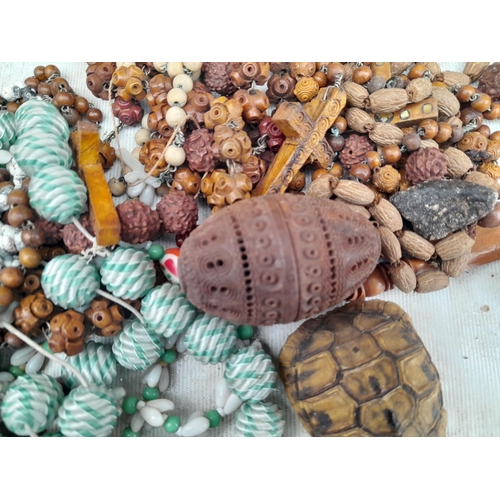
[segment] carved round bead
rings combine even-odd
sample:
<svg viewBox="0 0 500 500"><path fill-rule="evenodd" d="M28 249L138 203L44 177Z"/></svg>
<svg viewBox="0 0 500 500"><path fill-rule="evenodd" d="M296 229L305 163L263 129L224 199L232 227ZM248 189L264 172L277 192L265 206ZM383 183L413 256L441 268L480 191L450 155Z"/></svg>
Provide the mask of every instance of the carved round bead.
<svg viewBox="0 0 500 500"><path fill-rule="evenodd" d="M219 211L194 230L182 245L178 264L179 278L188 300L203 311L235 323L254 325L286 323L312 316L340 302L362 283L374 268L380 255L380 241L377 231L365 218L338 202L325 199L284 194L258 197L240 201Z"/></svg>

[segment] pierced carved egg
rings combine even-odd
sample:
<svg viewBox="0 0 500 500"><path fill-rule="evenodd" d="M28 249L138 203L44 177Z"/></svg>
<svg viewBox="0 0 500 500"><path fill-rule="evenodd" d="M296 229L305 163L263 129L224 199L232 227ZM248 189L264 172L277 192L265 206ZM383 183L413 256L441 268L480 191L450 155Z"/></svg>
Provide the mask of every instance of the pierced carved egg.
<svg viewBox="0 0 500 500"><path fill-rule="evenodd" d="M178 266L180 283L189 301L195 306L208 313L238 324L267 325L297 321L319 313L340 302L359 286L374 269L380 255L381 245L378 233L371 223L357 213L335 201L324 199L281 194L263 196L241 201L215 213L193 231L182 246Z"/></svg>

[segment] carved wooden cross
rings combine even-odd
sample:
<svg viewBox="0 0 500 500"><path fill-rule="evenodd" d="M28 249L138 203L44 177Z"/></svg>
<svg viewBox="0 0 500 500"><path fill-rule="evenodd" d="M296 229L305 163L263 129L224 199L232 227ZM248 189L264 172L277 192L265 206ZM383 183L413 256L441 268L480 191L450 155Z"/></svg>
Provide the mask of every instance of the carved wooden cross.
<svg viewBox="0 0 500 500"><path fill-rule="evenodd" d="M100 140L97 126L89 122L79 121L76 132L71 133L71 138L75 159L77 163L80 176L84 179L88 192L90 218L96 238L98 244L104 246L114 246L120 241L120 232L121 226L105 176L103 169L99 161L99 154Z"/></svg>
<svg viewBox="0 0 500 500"><path fill-rule="evenodd" d="M255 196L285 192L287 186L306 162L317 161L324 169L330 164L333 158L333 152L324 137L346 103L346 94L338 88L334 87L321 88L317 97L303 106L297 103L284 102L278 108L273 119L286 138L265 175L258 184L254 191Z"/></svg>

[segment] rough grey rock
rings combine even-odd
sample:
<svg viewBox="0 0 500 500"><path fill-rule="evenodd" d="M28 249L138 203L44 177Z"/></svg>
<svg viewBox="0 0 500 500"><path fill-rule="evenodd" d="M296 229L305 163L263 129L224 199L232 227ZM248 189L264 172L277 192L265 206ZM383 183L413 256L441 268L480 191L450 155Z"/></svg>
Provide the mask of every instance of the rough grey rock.
<svg viewBox="0 0 500 500"><path fill-rule="evenodd" d="M405 191L400 192L391 197L390 201L394 204L404 218L413 224L414 231L429 240L444 238L450 233L466 227L480 219L493 210L498 196L496 192L489 188L457 179L430 181L419 184Z"/></svg>

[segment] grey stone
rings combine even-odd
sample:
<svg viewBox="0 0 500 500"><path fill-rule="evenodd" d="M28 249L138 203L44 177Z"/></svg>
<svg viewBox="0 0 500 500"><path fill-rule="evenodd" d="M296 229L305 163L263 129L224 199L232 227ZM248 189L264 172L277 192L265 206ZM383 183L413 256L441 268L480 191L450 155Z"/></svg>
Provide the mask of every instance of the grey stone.
<svg viewBox="0 0 500 500"><path fill-rule="evenodd" d="M394 204L404 218L413 224L413 230L428 240L444 238L450 233L461 229L475 222L493 210L498 196L496 192L489 188L458 179L427 181L398 193L391 197L390 201Z"/></svg>

